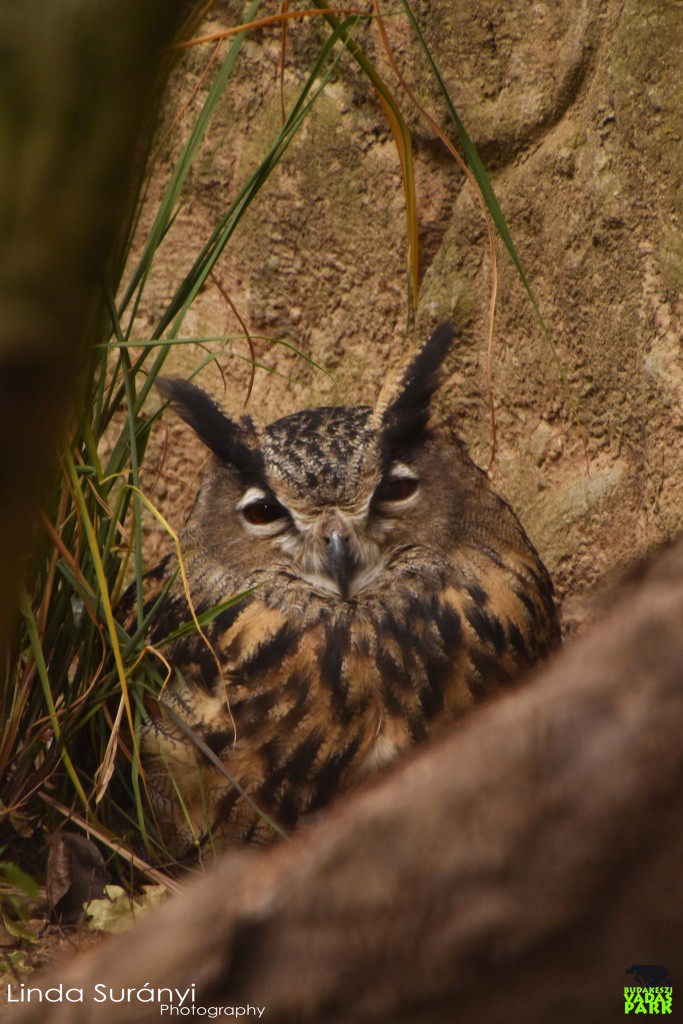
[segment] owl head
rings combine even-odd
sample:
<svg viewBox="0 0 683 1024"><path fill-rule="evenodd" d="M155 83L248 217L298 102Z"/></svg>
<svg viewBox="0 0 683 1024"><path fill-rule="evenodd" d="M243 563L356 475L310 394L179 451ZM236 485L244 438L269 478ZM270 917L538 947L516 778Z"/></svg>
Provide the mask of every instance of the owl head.
<svg viewBox="0 0 683 1024"><path fill-rule="evenodd" d="M158 389L214 455L189 525L190 535L213 559L247 575L270 568L328 593L334 600L353 600L392 560L428 528L437 544L439 532L451 532L459 494L453 484L454 469L430 429L430 402L439 385L441 365L455 335L454 327L446 321L435 330L391 386L386 387L375 407L327 407L302 410L259 429L249 417L232 421L206 393L184 379L159 379Z"/></svg>

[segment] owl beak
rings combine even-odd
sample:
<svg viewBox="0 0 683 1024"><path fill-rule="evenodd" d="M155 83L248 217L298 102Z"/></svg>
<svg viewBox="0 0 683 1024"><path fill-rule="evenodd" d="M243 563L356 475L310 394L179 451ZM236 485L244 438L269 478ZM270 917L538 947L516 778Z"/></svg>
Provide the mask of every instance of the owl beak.
<svg viewBox="0 0 683 1024"><path fill-rule="evenodd" d="M330 535L328 542L328 565L330 572L338 587L342 598L346 599L348 595L348 588L351 571L352 558L347 539L342 536L337 530Z"/></svg>

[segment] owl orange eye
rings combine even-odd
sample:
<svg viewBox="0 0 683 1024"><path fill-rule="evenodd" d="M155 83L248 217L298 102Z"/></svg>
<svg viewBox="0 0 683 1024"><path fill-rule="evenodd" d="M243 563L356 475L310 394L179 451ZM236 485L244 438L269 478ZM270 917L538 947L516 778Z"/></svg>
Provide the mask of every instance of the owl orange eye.
<svg viewBox="0 0 683 1024"><path fill-rule="evenodd" d="M379 502L389 502L404 501L413 495L416 491L418 486L418 481L414 477L390 477L380 482L374 494L375 500Z"/></svg>
<svg viewBox="0 0 683 1024"><path fill-rule="evenodd" d="M252 502L247 505L241 510L244 517L251 525L266 525L284 517L286 512L282 505L274 501L263 500Z"/></svg>

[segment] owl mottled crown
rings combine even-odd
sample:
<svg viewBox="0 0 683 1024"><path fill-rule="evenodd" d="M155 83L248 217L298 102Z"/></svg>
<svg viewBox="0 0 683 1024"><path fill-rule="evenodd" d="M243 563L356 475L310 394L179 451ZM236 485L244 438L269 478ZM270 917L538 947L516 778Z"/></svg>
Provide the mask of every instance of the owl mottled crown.
<svg viewBox="0 0 683 1024"><path fill-rule="evenodd" d="M332 502L352 499L354 483L361 478L367 454L374 446L375 434L371 426L371 408L364 406L352 407L324 407L301 411L278 420L265 428L262 449L269 474L291 483L302 484L314 489L319 500Z"/></svg>

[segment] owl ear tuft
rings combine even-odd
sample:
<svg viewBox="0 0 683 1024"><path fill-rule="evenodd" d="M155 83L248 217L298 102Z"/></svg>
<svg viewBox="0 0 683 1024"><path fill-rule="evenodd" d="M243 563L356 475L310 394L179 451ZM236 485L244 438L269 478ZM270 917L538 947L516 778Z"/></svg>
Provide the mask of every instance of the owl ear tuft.
<svg viewBox="0 0 683 1024"><path fill-rule="evenodd" d="M432 333L411 361L385 404L381 403L375 414L378 418L385 450L394 452L406 447L423 435L429 420L431 399L441 383L441 366L453 340L458 334L452 322L444 320Z"/></svg>
<svg viewBox="0 0 683 1024"><path fill-rule="evenodd" d="M156 386L162 398L170 403L173 409L195 432L200 439L220 460L233 465L245 476L255 480L263 478L265 474L262 455L257 447L251 447L248 442L258 444L254 425L248 417L244 417L240 423L236 423L228 417L208 394L187 380L178 378L156 378Z"/></svg>

